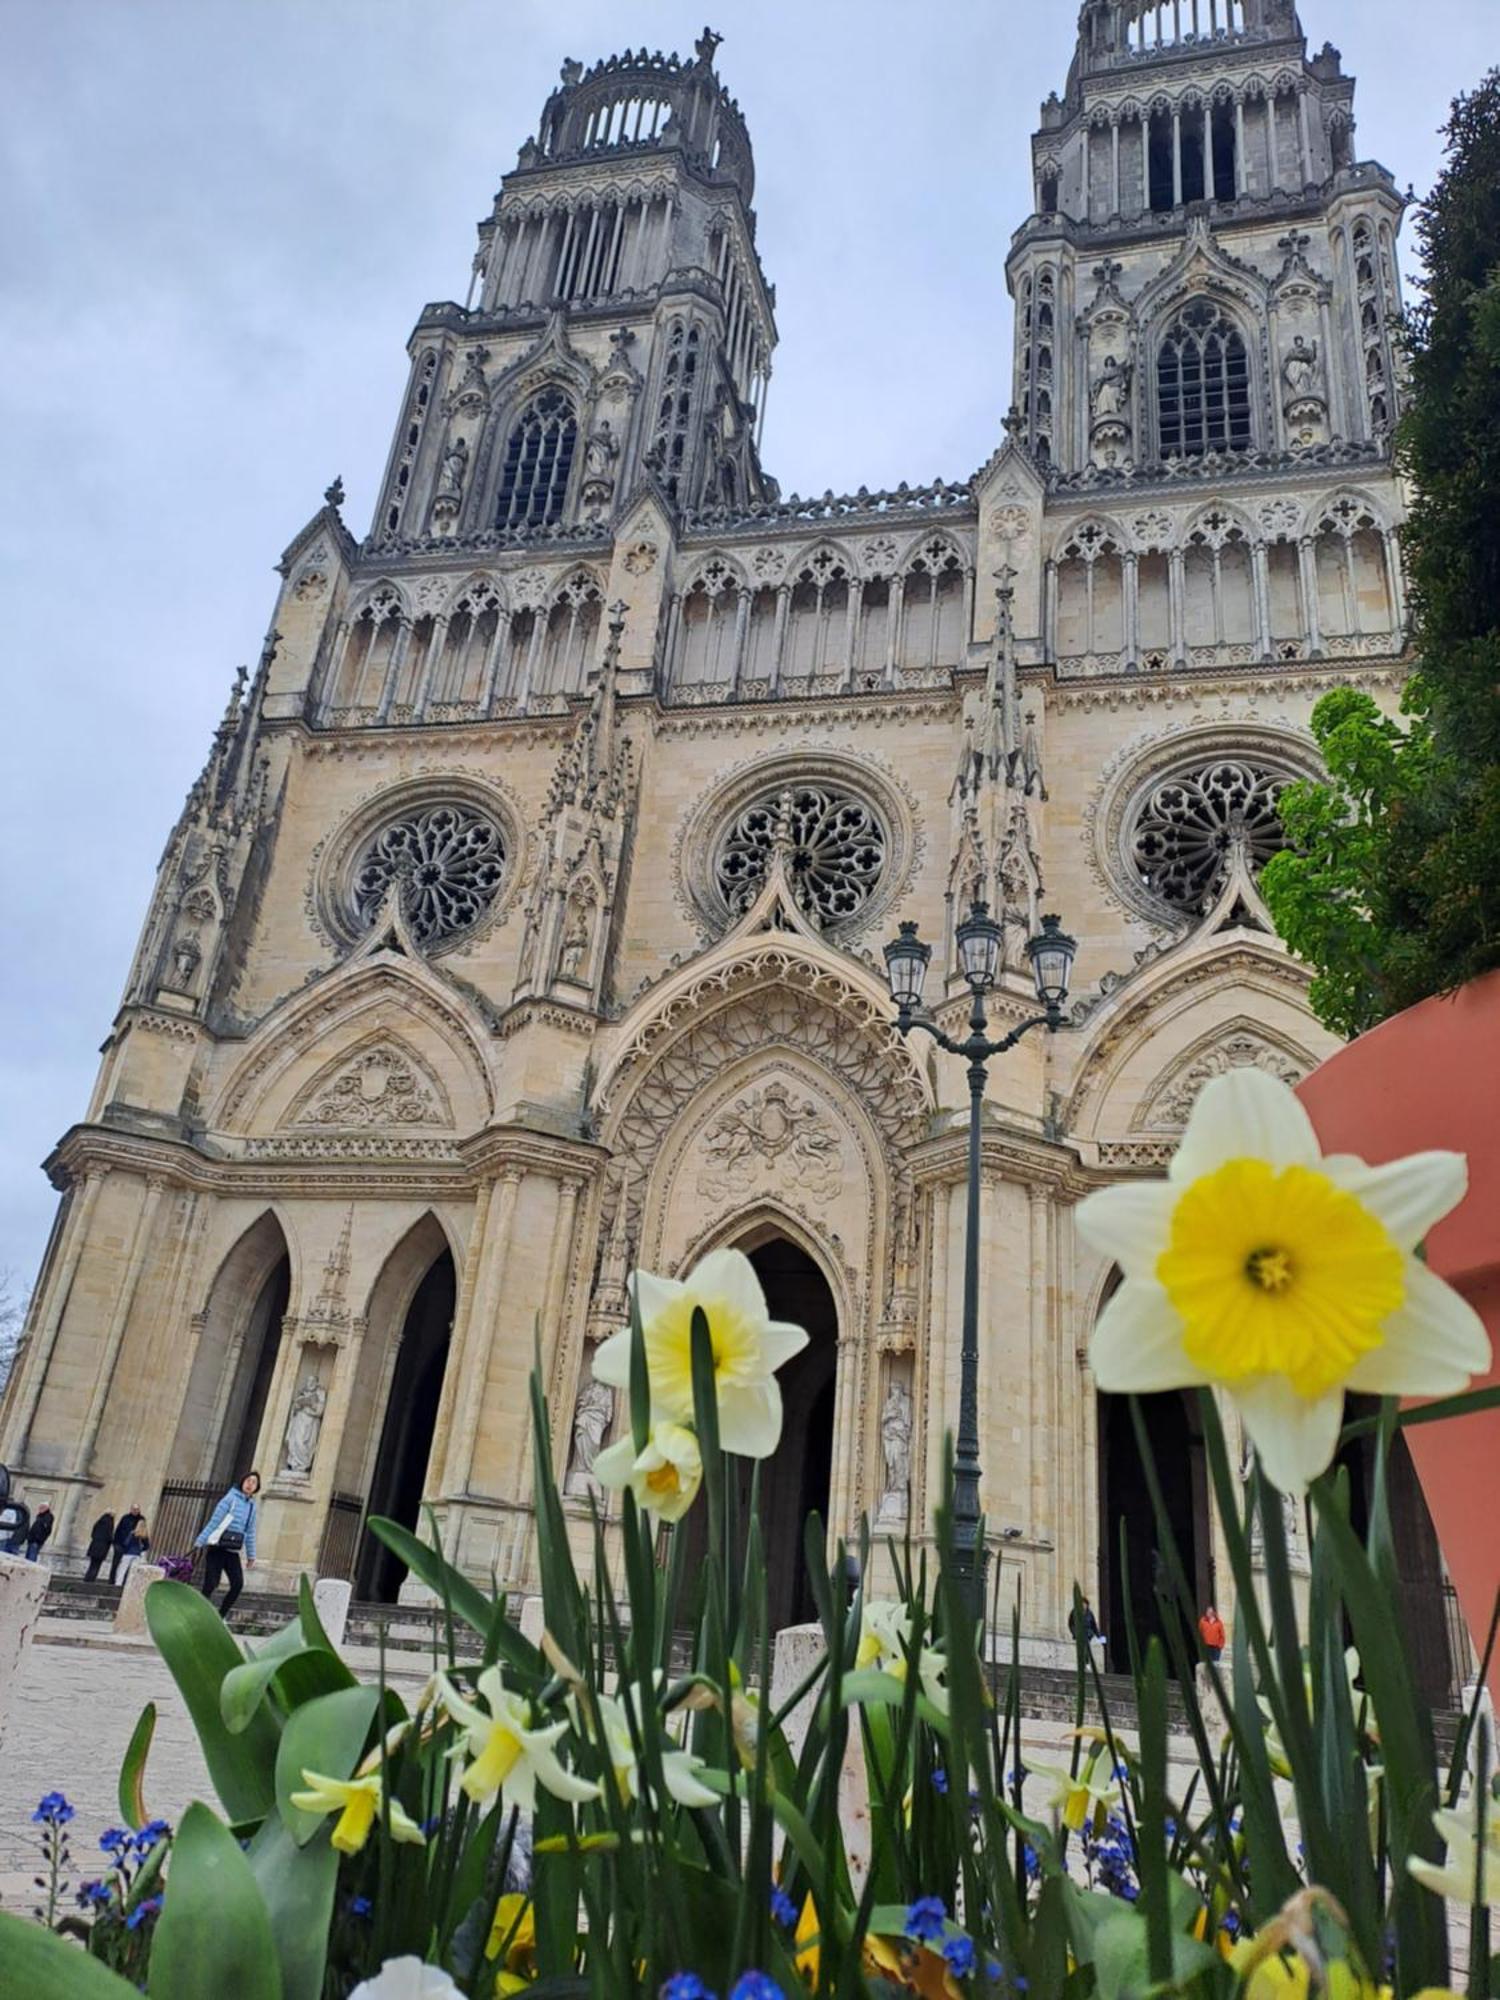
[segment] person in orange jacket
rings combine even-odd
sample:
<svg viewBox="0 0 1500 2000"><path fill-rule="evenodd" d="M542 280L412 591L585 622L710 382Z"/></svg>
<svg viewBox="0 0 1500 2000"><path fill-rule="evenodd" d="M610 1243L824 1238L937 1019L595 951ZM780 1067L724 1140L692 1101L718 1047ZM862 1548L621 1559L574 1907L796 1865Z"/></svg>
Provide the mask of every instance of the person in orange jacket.
<svg viewBox="0 0 1500 2000"><path fill-rule="evenodd" d="M1209 1660L1217 1662L1221 1656L1226 1640L1224 1624L1214 1605L1210 1603L1200 1618L1197 1626Z"/></svg>

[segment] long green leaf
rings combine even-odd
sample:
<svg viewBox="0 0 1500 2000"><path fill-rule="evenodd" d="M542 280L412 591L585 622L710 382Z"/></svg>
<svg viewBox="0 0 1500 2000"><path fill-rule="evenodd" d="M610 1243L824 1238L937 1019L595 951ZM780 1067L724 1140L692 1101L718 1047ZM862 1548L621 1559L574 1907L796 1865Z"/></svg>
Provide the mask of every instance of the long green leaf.
<svg viewBox="0 0 1500 2000"><path fill-rule="evenodd" d="M343 1781L351 1776L360 1761L379 1702L379 1690L371 1685L330 1692L295 1709L282 1731L275 1767L275 1790L280 1819L296 1846L307 1846L326 1821L326 1815L306 1812L291 1803L291 1794L305 1788L304 1771Z"/></svg>
<svg viewBox="0 0 1500 2000"><path fill-rule="evenodd" d="M507 1620L496 1620L494 1602L429 1544L423 1542L398 1522L382 1517L371 1517L367 1524L371 1532L403 1562L414 1577L441 1598L446 1595L454 1613L483 1638L493 1643L500 1657L518 1671L533 1676L544 1676L546 1670L539 1650Z"/></svg>
<svg viewBox="0 0 1500 2000"><path fill-rule="evenodd" d="M274 1804L274 1768L280 1732L278 1722L262 1706L239 1734L226 1729L220 1707L220 1691L225 1677L244 1662L242 1652L218 1614L200 1592L180 1582L165 1579L148 1586L145 1603L148 1626L190 1713L211 1779L228 1820L241 1825L260 1821Z"/></svg>
<svg viewBox="0 0 1500 2000"><path fill-rule="evenodd" d="M247 1857L227 1827L200 1801L187 1807L175 1837L164 1904L152 1941L148 1985L151 2000L242 2000L285 2000L277 1951L269 1914Z"/></svg>
<svg viewBox="0 0 1500 2000"><path fill-rule="evenodd" d="M145 1764L153 1740L157 1715L156 1704L148 1702L135 1725L122 1762L118 1783L118 1798L122 1819L133 1830L138 1831L147 1824L151 1816L145 1804L143 1790Z"/></svg>
<svg viewBox="0 0 1500 2000"><path fill-rule="evenodd" d="M0 1911L0 1990L21 2000L138 2000L137 1989L65 1938L35 1922Z"/></svg>
<svg viewBox="0 0 1500 2000"><path fill-rule="evenodd" d="M248 1850L249 1864L270 1918L279 1962L283 2000L321 2000L340 1858L330 1843L326 1829L306 1846L299 1846L281 1817L269 1816Z"/></svg>

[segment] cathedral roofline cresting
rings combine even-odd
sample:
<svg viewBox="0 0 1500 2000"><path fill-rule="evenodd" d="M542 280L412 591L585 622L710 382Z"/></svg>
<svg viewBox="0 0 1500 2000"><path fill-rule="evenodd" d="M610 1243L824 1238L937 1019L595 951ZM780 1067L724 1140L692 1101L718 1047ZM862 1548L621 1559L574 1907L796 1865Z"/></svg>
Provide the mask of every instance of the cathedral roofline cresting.
<svg viewBox="0 0 1500 2000"><path fill-rule="evenodd" d="M103 1487L155 1499L155 1547L188 1540L204 1495L253 1462L266 1472L260 1575L342 1572L366 1595L407 1589L362 1522L430 1502L463 1565L523 1591L534 1583L525 1384L539 1338L560 1471L583 1530L596 1452L621 1416L589 1370L637 1260L662 1271L736 1242L825 1329L803 1419L771 1473L792 1615L799 1511L816 1504L833 1530L926 1523L957 1390L964 1084L896 1036L878 949L900 915L934 939L938 1011L959 1003L954 922L982 894L1005 925L1000 1013L1029 1009L1024 947L1044 897L1080 939L1072 1028L992 1071L985 1143L984 1501L1035 1657L1063 1646L1072 1578L1111 1603L1110 1517L1127 1508L1109 1414L1080 1358L1109 1276L1074 1238L1072 1205L1102 1180L1160 1167L1199 1082L1234 1061L1297 1077L1332 1048L1254 890L1284 783L1317 767L1306 721L1319 693L1357 683L1394 702L1407 669L1392 432L1402 392L1392 341L1403 196L1355 147L1354 84L1332 47L1311 54L1290 0L1085 0L1072 69L1033 133L1034 212L996 246L1017 308L994 452L961 480L808 498L782 494L760 453L778 329L756 242L752 143L708 30L691 51L568 63L481 225L467 300L426 305L367 534L345 525L341 482L283 553L271 631L255 673L241 678L169 841L91 1102L48 1163L63 1200L0 1421L0 1452L59 1513L58 1549L74 1549ZM1200 1579L1214 1581L1213 1535L1187 1496Z"/></svg>

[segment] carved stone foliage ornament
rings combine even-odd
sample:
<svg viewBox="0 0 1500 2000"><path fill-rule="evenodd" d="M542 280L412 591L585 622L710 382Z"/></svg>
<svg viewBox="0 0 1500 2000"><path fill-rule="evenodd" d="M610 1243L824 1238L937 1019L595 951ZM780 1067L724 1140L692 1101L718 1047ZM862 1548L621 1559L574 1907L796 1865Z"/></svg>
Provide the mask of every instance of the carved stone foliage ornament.
<svg viewBox="0 0 1500 2000"><path fill-rule="evenodd" d="M439 943L472 929L488 912L504 882L506 857L503 833L494 820L470 805L455 803L420 807L385 825L368 843L355 868L353 883L354 915L362 929L373 923L393 885L397 885L403 917L416 941L424 946Z"/></svg>
<svg viewBox="0 0 1500 2000"><path fill-rule="evenodd" d="M697 1179L698 1191L715 1201L749 1193L770 1168L778 1182L799 1186L823 1201L834 1199L843 1185L843 1163L838 1134L825 1112L814 1101L796 1096L780 1081L740 1098L709 1125L702 1140L706 1159Z"/></svg>
<svg viewBox="0 0 1500 2000"><path fill-rule="evenodd" d="M790 842L790 871L803 912L821 926L834 926L857 915L882 881L887 855L887 834L871 804L843 789L801 785L758 798L736 815L721 837L715 861L716 884L732 914L740 914L754 901L779 836Z"/></svg>
<svg viewBox="0 0 1500 2000"><path fill-rule="evenodd" d="M630 546L623 559L625 569L632 576L644 575L655 567L659 554L656 544L645 539Z"/></svg>
<svg viewBox="0 0 1500 2000"><path fill-rule="evenodd" d="M1128 825L1130 857L1150 895L1184 913L1203 910L1222 885L1232 846L1242 835L1252 862L1257 869L1285 844L1276 804L1288 775L1248 760L1222 759L1174 773L1155 784L1140 800Z"/></svg>
<svg viewBox="0 0 1500 2000"><path fill-rule="evenodd" d="M346 1129L447 1123L446 1114L429 1082L419 1075L411 1061L394 1045L382 1043L357 1055L317 1092L295 1120L300 1125Z"/></svg>
<svg viewBox="0 0 1500 2000"><path fill-rule="evenodd" d="M1291 1086L1301 1081L1312 1065L1262 1036L1248 1031L1226 1036L1190 1059L1186 1065L1175 1070L1152 1092L1137 1123L1140 1130L1177 1130L1185 1127L1198 1094L1207 1082L1236 1068L1255 1067Z"/></svg>

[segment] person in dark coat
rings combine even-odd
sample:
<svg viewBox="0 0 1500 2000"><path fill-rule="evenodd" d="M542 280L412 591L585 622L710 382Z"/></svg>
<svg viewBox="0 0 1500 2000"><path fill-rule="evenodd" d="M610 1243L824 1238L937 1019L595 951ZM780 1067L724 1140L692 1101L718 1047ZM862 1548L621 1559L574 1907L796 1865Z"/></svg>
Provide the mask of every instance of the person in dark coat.
<svg viewBox="0 0 1500 2000"><path fill-rule="evenodd" d="M117 1582L120 1565L138 1522L142 1517L142 1511L138 1503L133 1503L117 1520L112 1538L112 1557L109 1580L112 1585Z"/></svg>
<svg viewBox="0 0 1500 2000"><path fill-rule="evenodd" d="M26 1556L29 1561L36 1562L41 1549L49 1538L54 1525L54 1518L49 1503L43 1502L32 1518L26 1533Z"/></svg>
<svg viewBox="0 0 1500 2000"><path fill-rule="evenodd" d="M97 1580L99 1571L110 1551L115 1528L115 1519L112 1512L106 1511L93 1524L87 1549L86 1579L92 1581Z"/></svg>

